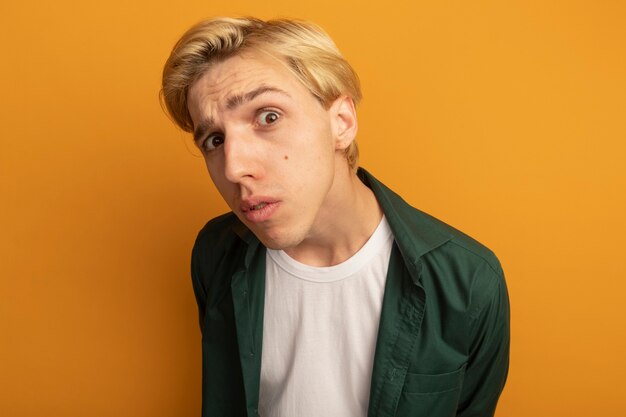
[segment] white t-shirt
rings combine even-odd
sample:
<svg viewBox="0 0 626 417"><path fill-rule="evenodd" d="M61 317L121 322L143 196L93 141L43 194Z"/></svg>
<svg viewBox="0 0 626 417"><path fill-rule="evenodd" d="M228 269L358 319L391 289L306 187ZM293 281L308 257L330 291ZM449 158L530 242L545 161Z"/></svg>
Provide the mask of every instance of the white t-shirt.
<svg viewBox="0 0 626 417"><path fill-rule="evenodd" d="M343 263L329 267L313 267L297 262L282 251L267 250L265 304L259 410L261 417L275 417L366 416L367 412L374 355L388 265L394 237L384 216L375 232L359 251Z"/></svg>

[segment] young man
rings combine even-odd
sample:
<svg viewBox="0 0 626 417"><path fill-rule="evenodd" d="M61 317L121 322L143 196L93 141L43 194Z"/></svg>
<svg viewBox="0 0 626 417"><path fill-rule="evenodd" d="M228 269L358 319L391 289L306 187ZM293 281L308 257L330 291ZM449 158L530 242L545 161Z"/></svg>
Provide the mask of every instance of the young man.
<svg viewBox="0 0 626 417"><path fill-rule="evenodd" d="M202 22L190 29L175 46L164 68L162 99L173 120L185 131L193 132L195 142L203 153L210 176L232 212L211 220L199 234L192 255L192 278L200 315L203 357L203 416L426 416L492 416L507 376L509 347L509 310L505 281L498 261L488 249L458 231L413 208L363 169L358 168L356 104L361 96L357 76L322 29L306 22L219 18Z"/></svg>

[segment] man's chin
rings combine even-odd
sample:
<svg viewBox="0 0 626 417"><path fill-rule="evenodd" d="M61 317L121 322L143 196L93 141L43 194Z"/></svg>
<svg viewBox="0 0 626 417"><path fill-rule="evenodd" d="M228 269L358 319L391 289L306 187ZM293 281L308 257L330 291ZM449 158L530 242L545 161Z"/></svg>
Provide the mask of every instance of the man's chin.
<svg viewBox="0 0 626 417"><path fill-rule="evenodd" d="M263 245L268 248L274 250L285 250L296 246L302 241L297 239L293 236L289 236L278 234L269 235L264 233L257 232L253 230L253 232Z"/></svg>
<svg viewBox="0 0 626 417"><path fill-rule="evenodd" d="M274 250L285 250L296 247L303 241L306 235L299 232L301 228L299 224L289 223L288 225L284 223L280 225L268 223L256 224L244 221L244 223L249 229L265 247Z"/></svg>

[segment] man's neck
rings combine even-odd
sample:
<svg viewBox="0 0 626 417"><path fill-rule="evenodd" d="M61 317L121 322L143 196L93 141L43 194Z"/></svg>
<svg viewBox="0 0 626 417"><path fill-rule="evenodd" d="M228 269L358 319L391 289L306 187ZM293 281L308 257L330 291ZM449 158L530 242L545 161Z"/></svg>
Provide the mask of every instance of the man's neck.
<svg viewBox="0 0 626 417"><path fill-rule="evenodd" d="M336 265L348 259L358 251L369 239L382 219L382 211L372 191L360 181L354 172L348 171L337 174L325 208L319 214L312 233L296 247L285 249L285 253L294 259L302 263L313 266L329 266Z"/></svg>

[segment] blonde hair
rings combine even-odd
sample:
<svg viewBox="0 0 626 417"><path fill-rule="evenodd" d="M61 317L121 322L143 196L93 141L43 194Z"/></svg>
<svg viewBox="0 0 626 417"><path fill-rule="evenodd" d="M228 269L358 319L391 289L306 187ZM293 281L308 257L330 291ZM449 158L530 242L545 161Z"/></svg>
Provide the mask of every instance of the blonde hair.
<svg viewBox="0 0 626 417"><path fill-rule="evenodd" d="M213 64L247 50L257 50L269 53L283 61L289 69L320 102L327 109L336 99L343 95L350 97L356 106L362 97L357 74L345 59L331 39L320 27L308 22L284 19L264 21L256 18L213 18L199 23L190 28L175 45L163 69L162 86L160 93L161 102L171 118L179 127L188 132L193 132L193 123L187 107L187 99L190 88ZM355 139L345 152L349 166L355 171L358 161L358 147Z"/></svg>

